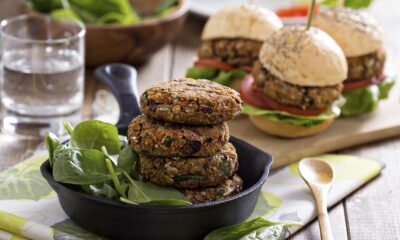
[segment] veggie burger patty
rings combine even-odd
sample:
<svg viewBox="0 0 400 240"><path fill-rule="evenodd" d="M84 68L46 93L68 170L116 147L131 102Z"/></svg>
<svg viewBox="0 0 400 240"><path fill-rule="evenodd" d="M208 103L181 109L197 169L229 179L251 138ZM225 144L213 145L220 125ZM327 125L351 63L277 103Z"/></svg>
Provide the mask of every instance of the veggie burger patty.
<svg viewBox="0 0 400 240"><path fill-rule="evenodd" d="M140 152L138 165L140 173L148 180L158 185L182 188L190 188L213 187L217 186L224 182L227 179L231 178L233 174L237 171L238 165L238 161L236 151L234 147L231 143L227 143L220 152L210 157L202 157L174 158L153 156Z"/></svg>
<svg viewBox="0 0 400 240"><path fill-rule="evenodd" d="M294 106L302 108L326 108L332 104L340 95L343 87L342 83L331 86L319 87L312 87L300 86L292 84L280 79L272 74L258 61L254 65L253 73L254 79L261 92L269 97L280 103Z"/></svg>
<svg viewBox="0 0 400 240"><path fill-rule="evenodd" d="M131 148L137 152L144 152L151 155L157 156L180 157L190 156L197 157L211 156L217 153L229 140L229 130L226 122L221 123L214 125L183 125L165 122L152 119L144 115L142 115L132 120L128 129L128 140Z"/></svg>
<svg viewBox="0 0 400 240"><path fill-rule="evenodd" d="M220 38L218 39L206 40L202 42L202 43L198 50L198 55L200 59L211 59L218 60L233 66L252 66L255 61L257 60L259 52L263 42L255 40L239 38L237 39Z"/></svg>
<svg viewBox="0 0 400 240"><path fill-rule="evenodd" d="M223 184L216 186L218 187L208 188L190 189L180 190L191 203L201 203L219 200L227 197L232 196L242 191L243 187L243 180L237 175L235 175L230 179L225 180Z"/></svg>
<svg viewBox="0 0 400 240"><path fill-rule="evenodd" d="M168 122L196 125L204 125L220 123L231 119L240 114L243 104L239 94L233 90L208 80L196 80L188 78L166 82L159 84L148 89L141 95L140 102L142 112L151 117Z"/></svg>
<svg viewBox="0 0 400 240"><path fill-rule="evenodd" d="M354 57L347 57L348 67L348 80L358 80L369 79L373 77L381 74L384 68L385 61L386 59L386 55L385 51L382 47L381 49L375 52L366 55Z"/></svg>

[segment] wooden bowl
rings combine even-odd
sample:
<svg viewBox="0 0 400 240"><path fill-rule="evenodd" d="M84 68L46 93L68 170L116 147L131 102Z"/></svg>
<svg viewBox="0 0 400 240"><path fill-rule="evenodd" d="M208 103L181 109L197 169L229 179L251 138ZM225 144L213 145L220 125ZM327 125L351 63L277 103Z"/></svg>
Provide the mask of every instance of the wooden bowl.
<svg viewBox="0 0 400 240"><path fill-rule="evenodd" d="M153 54L175 38L182 28L188 14L188 4L186 0L180 0L176 11L164 17L144 21L140 23L130 25L110 24L85 24L86 28L86 52L85 56L86 66L93 67L108 63L116 62L132 64L138 64L144 62ZM163 0L130 0L133 7L142 15L147 15L153 11ZM23 14L36 14L21 4L19 11Z"/></svg>
<svg viewBox="0 0 400 240"><path fill-rule="evenodd" d="M153 54L175 38L182 28L188 13L188 8L186 0L180 0L179 6L175 12L165 17L144 21L144 22L132 25L106 24L102 25L98 24L86 24L87 29L86 42L86 65L92 67L107 63L115 62L119 62L131 64L138 64L144 62ZM132 5L140 12L146 12L151 7L155 8L160 1L155 0L143 1L131 0ZM140 2L146 2L146 4L140 4Z"/></svg>

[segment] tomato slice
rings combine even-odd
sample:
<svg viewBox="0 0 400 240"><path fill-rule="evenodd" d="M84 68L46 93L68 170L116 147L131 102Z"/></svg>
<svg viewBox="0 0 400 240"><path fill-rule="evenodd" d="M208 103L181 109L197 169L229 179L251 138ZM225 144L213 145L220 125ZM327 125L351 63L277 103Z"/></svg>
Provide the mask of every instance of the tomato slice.
<svg viewBox="0 0 400 240"><path fill-rule="evenodd" d="M252 71L252 67L250 66L242 66L241 65L240 70L246 71L247 73L251 73Z"/></svg>
<svg viewBox="0 0 400 240"><path fill-rule="evenodd" d="M377 76L374 76L370 79L364 79L358 80L346 81L342 84L344 84L343 92L348 92L361 88L368 86L372 84L378 84L384 80L385 79L385 75L382 73Z"/></svg>
<svg viewBox="0 0 400 240"><path fill-rule="evenodd" d="M307 5L297 5L289 7L278 9L276 12L279 17L306 17L308 13L309 6ZM313 15L315 15L318 13L319 9L318 5L319 4L315 5Z"/></svg>
<svg viewBox="0 0 400 240"><path fill-rule="evenodd" d="M202 67L209 67L222 70L225 71L229 71L234 69L233 67L227 64L217 60L209 59L198 59L194 64L195 66Z"/></svg>
<svg viewBox="0 0 400 240"><path fill-rule="evenodd" d="M292 114L306 116L315 116L320 114L327 109L321 109L313 108L303 109L296 107L285 105L278 102L270 98L259 92L255 85L253 76L249 75L243 79L241 85L240 90L240 94L243 101L255 107L272 110L284 111Z"/></svg>

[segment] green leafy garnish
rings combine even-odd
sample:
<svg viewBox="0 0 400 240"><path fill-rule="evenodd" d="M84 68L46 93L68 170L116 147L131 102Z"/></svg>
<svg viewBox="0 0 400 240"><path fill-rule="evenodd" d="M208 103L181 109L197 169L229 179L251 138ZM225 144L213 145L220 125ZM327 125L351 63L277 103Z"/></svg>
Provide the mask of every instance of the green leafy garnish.
<svg viewBox="0 0 400 240"><path fill-rule="evenodd" d="M344 6L348 8L352 8L356 9L363 8L367 8L372 2L372 0L345 0L344 2ZM328 6L332 7L336 7L337 3L337 0L326 0L322 1L322 3Z"/></svg>
<svg viewBox="0 0 400 240"><path fill-rule="evenodd" d="M111 180L111 176L105 163L105 158L104 154L100 151L95 149L82 149L82 150L70 148L64 145L60 145L60 146L56 148L54 152L54 156L53 175L55 180L59 182L80 185L98 184L106 181Z"/></svg>
<svg viewBox="0 0 400 240"><path fill-rule="evenodd" d="M183 205L190 205L191 203L187 201L187 200L183 194L174 188L162 187L149 182L144 182L131 179L126 173L124 173L128 180L129 181L128 200L135 203L141 203L155 205L174 205L174 203L181 205L187 203Z"/></svg>
<svg viewBox="0 0 400 240"><path fill-rule="evenodd" d="M114 184L114 186L121 197L126 197L125 191L122 189L121 184L118 178L116 172L115 174L114 168L110 159L107 149L103 146L102 145L101 149L104 155L106 156L105 161L107 168L111 176L111 178Z"/></svg>
<svg viewBox="0 0 400 240"><path fill-rule="evenodd" d="M71 9L56 9L51 12L51 15L56 18L64 18L71 19L81 21L83 20Z"/></svg>
<svg viewBox="0 0 400 240"><path fill-rule="evenodd" d="M197 79L211 79L218 75L218 70L208 67L194 67L187 69L186 76L187 77Z"/></svg>
<svg viewBox="0 0 400 240"><path fill-rule="evenodd" d="M243 78L248 74L247 72L240 70L224 71L208 67L193 67L188 69L186 73L186 77L197 79L206 79L219 83L219 84L227 86L231 84L233 80Z"/></svg>
<svg viewBox="0 0 400 240"><path fill-rule="evenodd" d="M31 9L42 13L50 13L52 10L61 8L63 7L61 1L59 0L23 0L24 5Z"/></svg>
<svg viewBox="0 0 400 240"><path fill-rule="evenodd" d="M61 145L61 143L57 136L52 133L48 133L45 140L45 144L47 149L49 153L49 161L51 166L55 165L54 164L54 151L57 147Z"/></svg>
<svg viewBox="0 0 400 240"><path fill-rule="evenodd" d="M269 119L275 121L281 121L289 123L295 125L307 127L313 127L322 124L324 121L338 117L340 113L340 109L336 106L332 106L331 109L319 115L315 116L303 116L291 114L287 112L273 110L269 110L257 108L247 104L245 104L243 108L243 113L249 115L262 116Z"/></svg>
<svg viewBox="0 0 400 240"><path fill-rule="evenodd" d="M110 154L118 154L120 151L120 141L118 133L118 129L114 125L96 120L87 120L79 123L73 130L71 135L70 144L73 147L81 149L94 149L101 150L101 146L105 146L107 150Z"/></svg>
<svg viewBox="0 0 400 240"><path fill-rule="evenodd" d="M129 0L104 0L100 1L96 0L23 0L25 6L34 11L50 14L55 17L67 18L82 21L85 23L112 24L134 24L142 21L142 18L131 5ZM149 18L156 17L162 17L170 14L176 10L179 2L178 0L163 0Z"/></svg>
<svg viewBox="0 0 400 240"><path fill-rule="evenodd" d="M170 11L170 9L177 5L180 2L177 0L165 0L156 8L155 13L158 17L159 16L165 15L165 11L166 12Z"/></svg>
<svg viewBox="0 0 400 240"><path fill-rule="evenodd" d="M113 125L103 122L92 120L80 122L74 129L68 122L64 124L67 131L71 136L70 143L62 145L56 136L50 132L47 136L46 141L47 149L49 153L49 160L52 170L54 179L58 182L79 185L83 191L91 195L123 202L129 204L164 205L170 205L179 206L191 204L181 192L173 188L161 187L149 182L144 182L142 177L137 170L138 154L132 150L126 140L120 140L117 130ZM110 149L113 150L114 155L109 155Z"/></svg>
<svg viewBox="0 0 400 240"><path fill-rule="evenodd" d="M390 91L395 84L394 78L387 77L384 81L377 85L373 84L366 87L354 90L350 92L344 92L343 96L346 100L346 102L341 108L342 113L340 114L343 116L351 116L373 111L377 108L379 100L387 99Z"/></svg>
<svg viewBox="0 0 400 240"><path fill-rule="evenodd" d="M379 91L379 98L380 100L387 99L389 97L389 93L390 91L393 87L395 83L395 78L391 77L386 77L384 81L379 84L378 83Z"/></svg>
<svg viewBox="0 0 400 240"><path fill-rule="evenodd" d="M182 206L191 205L193 204L187 201L187 200L169 199L167 200L154 200L149 202L141 203L144 205L163 206Z"/></svg>
<svg viewBox="0 0 400 240"><path fill-rule="evenodd" d="M136 170L137 162L139 157L137 153L132 150L129 145L130 144L124 144L118 158L117 163L118 168L126 172L136 180L140 180L142 178L137 175L137 168Z"/></svg>
<svg viewBox="0 0 400 240"><path fill-rule="evenodd" d="M86 192L94 196L107 198L110 199L114 199L118 197L119 196L117 191L112 187L111 183L106 182L102 184L82 185L82 189Z"/></svg>
<svg viewBox="0 0 400 240"><path fill-rule="evenodd" d="M262 217L257 218L243 223L221 228L213 231L206 236L203 240L255 240L260 239L277 240L284 239L286 235L287 227L292 226L297 226L301 224L297 223L283 223L273 222L266 219Z"/></svg>

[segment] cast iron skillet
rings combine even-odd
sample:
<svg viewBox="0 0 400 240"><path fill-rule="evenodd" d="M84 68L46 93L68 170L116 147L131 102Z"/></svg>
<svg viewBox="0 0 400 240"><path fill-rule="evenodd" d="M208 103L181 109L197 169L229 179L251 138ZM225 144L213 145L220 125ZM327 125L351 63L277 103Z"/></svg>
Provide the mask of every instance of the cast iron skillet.
<svg viewBox="0 0 400 240"><path fill-rule="evenodd" d="M130 205L91 196L78 190L75 186L59 183L54 180L48 160L41 167L41 172L57 194L61 205L65 212L75 223L92 232L113 239L156 239L171 240L180 239L184 240L201 239L208 233L217 228L239 223L247 219L253 211L261 188L267 178L272 161L272 156L235 137L231 137L230 142L236 147L240 164L238 174L244 180L244 191L231 197L218 201L188 206L156 206ZM131 66L120 64L109 64L97 68L95 72L96 77L109 86L120 104L121 115L117 125L120 135L126 135L128 125L132 118L141 113L135 96L136 88L136 71Z"/></svg>

